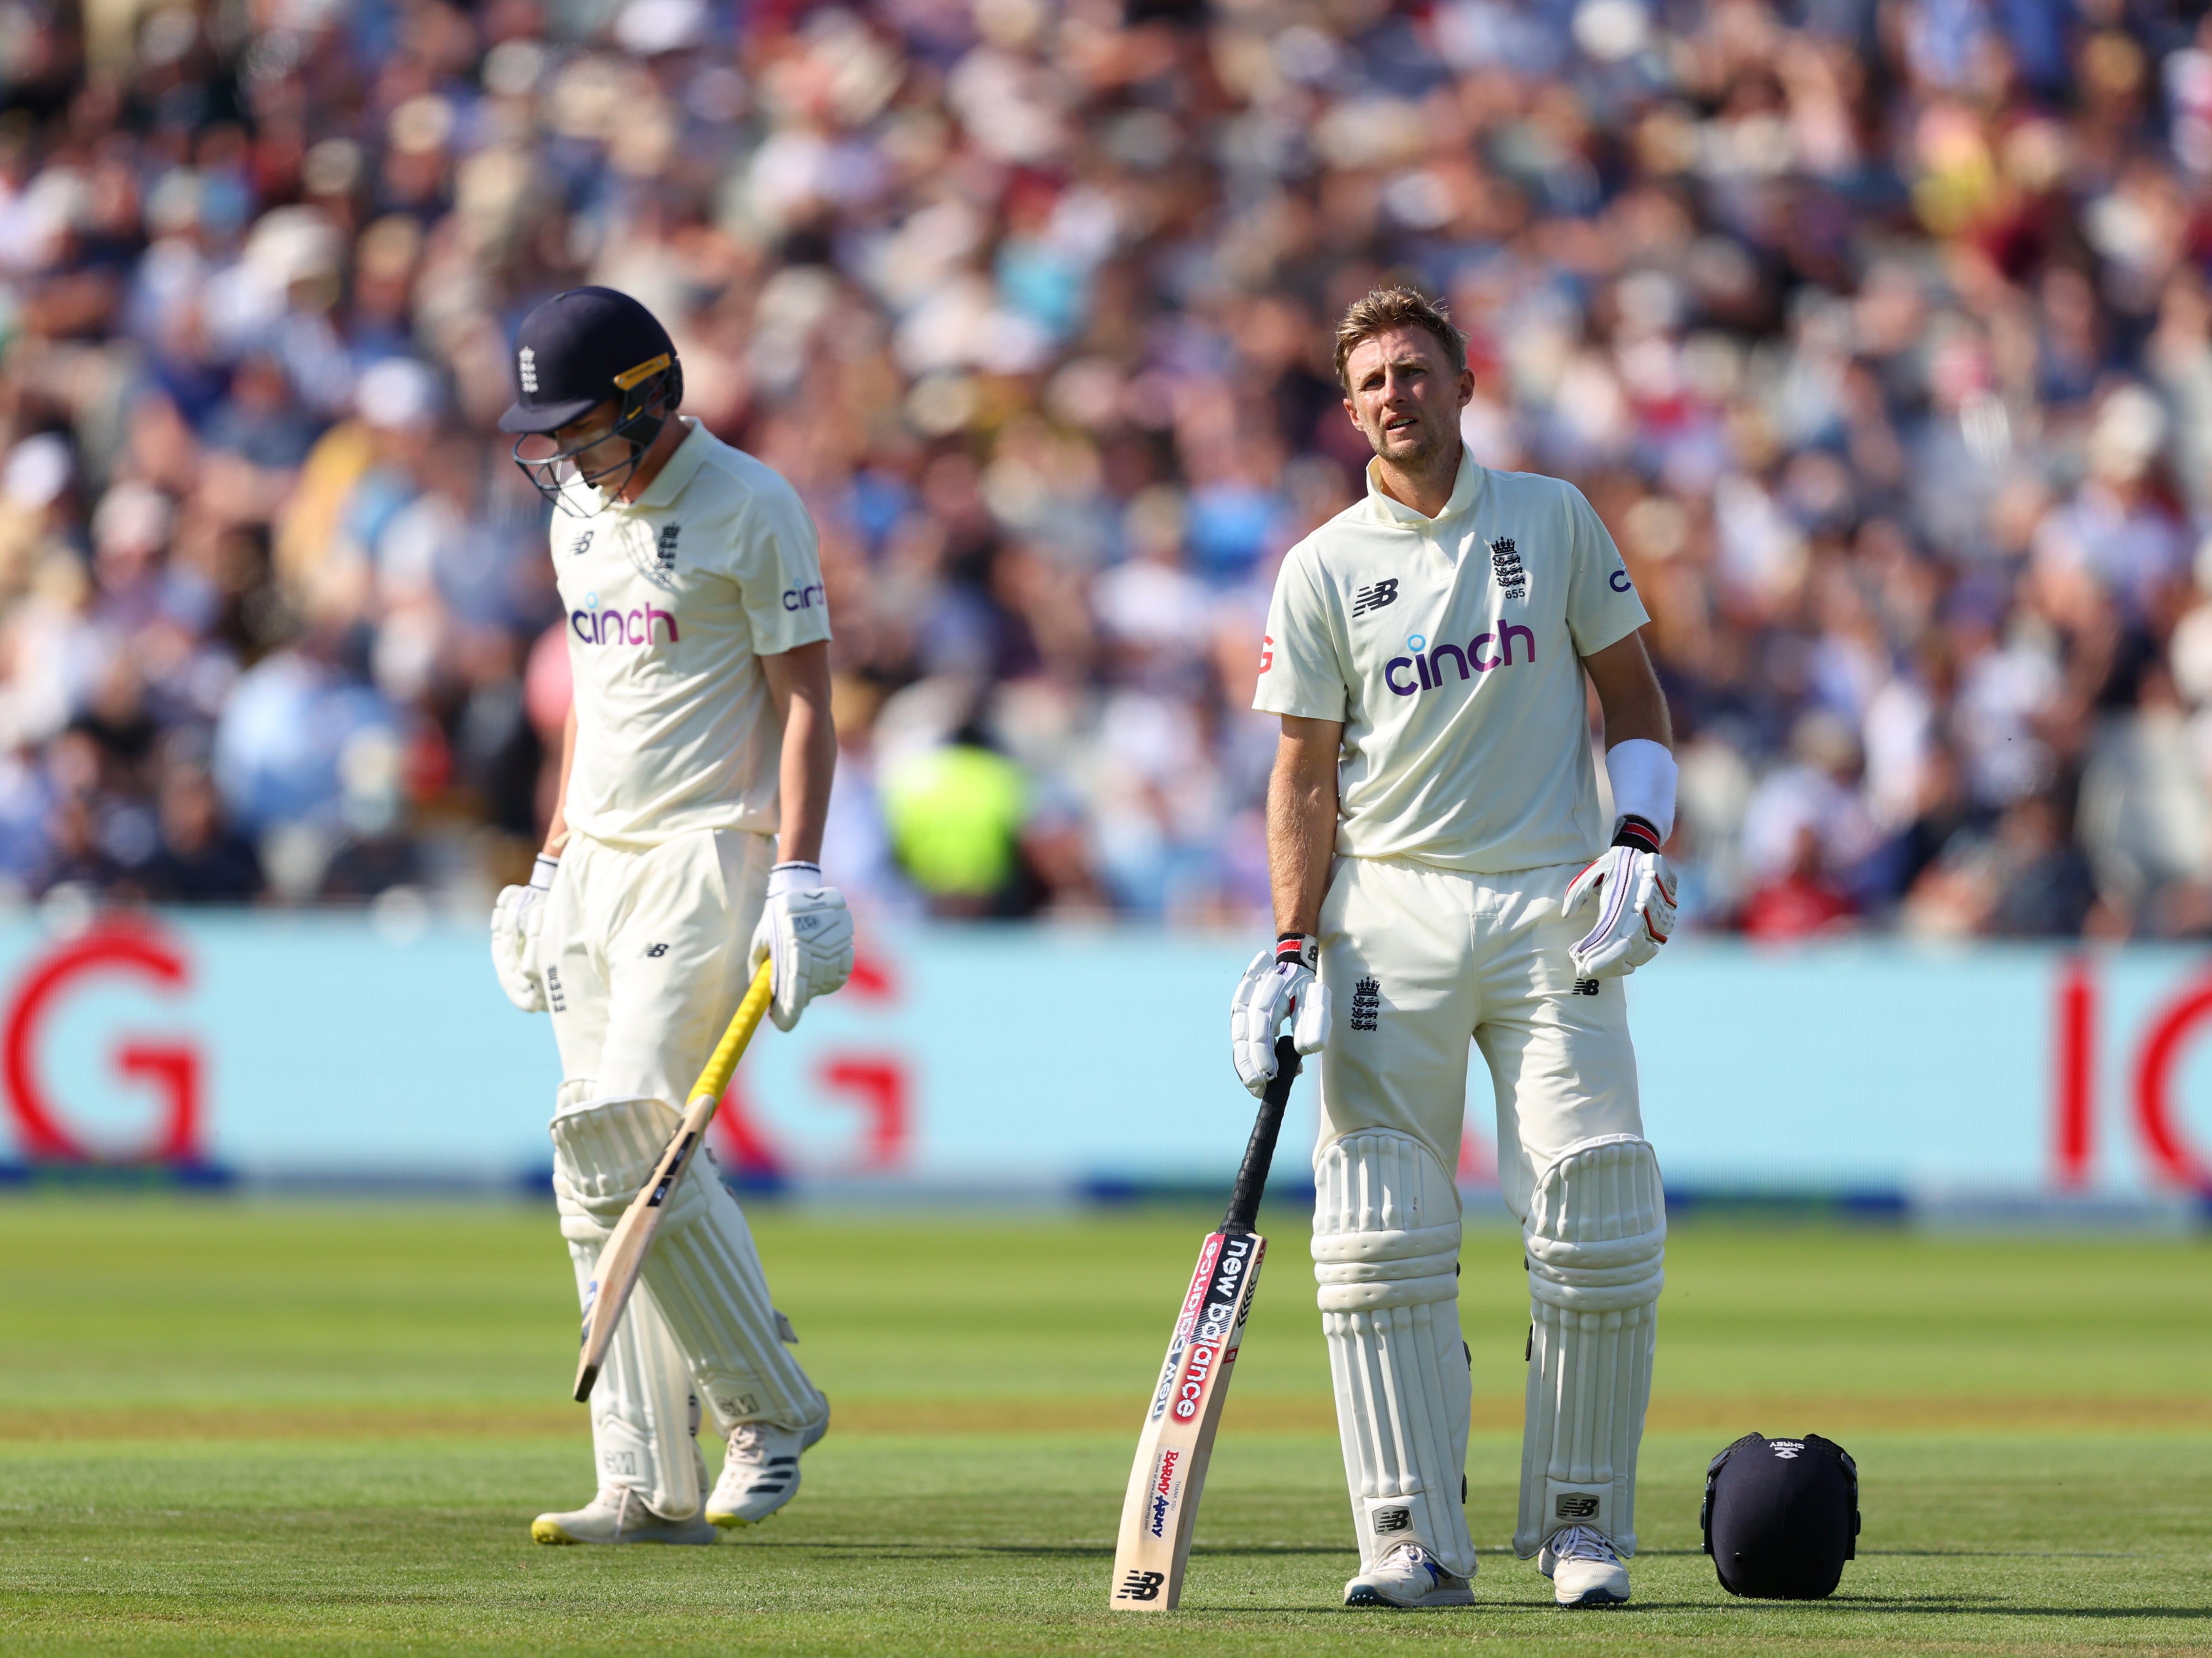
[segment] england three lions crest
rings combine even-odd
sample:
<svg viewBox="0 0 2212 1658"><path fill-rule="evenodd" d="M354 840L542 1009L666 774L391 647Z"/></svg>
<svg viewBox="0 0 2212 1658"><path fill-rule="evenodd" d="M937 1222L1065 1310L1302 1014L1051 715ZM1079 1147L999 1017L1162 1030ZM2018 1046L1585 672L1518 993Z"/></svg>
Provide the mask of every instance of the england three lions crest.
<svg viewBox="0 0 2212 1658"><path fill-rule="evenodd" d="M1491 543L1492 570L1499 590L1504 596L1524 599L1527 595L1527 574L1513 537L1500 537Z"/></svg>

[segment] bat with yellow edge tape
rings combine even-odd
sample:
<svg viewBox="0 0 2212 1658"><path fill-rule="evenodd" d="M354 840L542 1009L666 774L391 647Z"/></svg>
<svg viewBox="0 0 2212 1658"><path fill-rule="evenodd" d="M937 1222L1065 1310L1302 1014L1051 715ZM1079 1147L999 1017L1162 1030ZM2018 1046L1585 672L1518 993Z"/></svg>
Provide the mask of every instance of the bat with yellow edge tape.
<svg viewBox="0 0 2212 1658"><path fill-rule="evenodd" d="M690 1096L680 1123L648 1181L629 1206L600 1252L582 1316L581 1348L573 1396L579 1402L587 1401L667 1206L701 1145L736 1067L772 999L771 963L763 962Z"/></svg>
<svg viewBox="0 0 2212 1658"><path fill-rule="evenodd" d="M1168 1611L1178 1605L1207 1466L1265 1251L1266 1240L1253 1230L1291 1088L1302 1064L1291 1037L1285 1035L1276 1043L1277 1072L1267 1087L1223 1224L1204 1240L1143 1425L1121 1516L1109 1605L1114 1610Z"/></svg>

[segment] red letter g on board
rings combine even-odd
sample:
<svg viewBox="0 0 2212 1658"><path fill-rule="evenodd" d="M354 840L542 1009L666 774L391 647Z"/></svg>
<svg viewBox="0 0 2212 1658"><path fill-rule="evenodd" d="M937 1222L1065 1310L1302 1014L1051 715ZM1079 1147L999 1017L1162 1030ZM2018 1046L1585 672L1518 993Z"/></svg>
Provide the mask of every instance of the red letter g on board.
<svg viewBox="0 0 2212 1658"><path fill-rule="evenodd" d="M185 962L161 934L143 925L109 925L60 945L33 963L16 987L0 1040L0 1069L22 1153L27 1158L74 1162L96 1161L95 1153L66 1129L54 1110L35 1069L37 1038L61 993L77 981L98 975L127 975L148 981L170 994L189 987ZM125 1039L112 1054L115 1066L125 1078L149 1079L166 1108L152 1138L131 1161L199 1162L201 1055L191 1045Z"/></svg>

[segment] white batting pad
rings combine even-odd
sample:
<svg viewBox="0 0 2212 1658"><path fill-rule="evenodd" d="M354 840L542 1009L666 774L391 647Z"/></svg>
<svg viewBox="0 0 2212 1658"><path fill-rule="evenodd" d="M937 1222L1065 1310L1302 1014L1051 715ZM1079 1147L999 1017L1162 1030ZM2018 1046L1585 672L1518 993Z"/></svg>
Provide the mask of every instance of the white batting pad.
<svg viewBox="0 0 2212 1658"><path fill-rule="evenodd" d="M1550 1534L1569 1525L1590 1526L1605 1533L1624 1557L1633 1554L1636 1460L1649 1399L1666 1225L1662 1187L1653 1148L1639 1136L1614 1134L1574 1145L1539 1175L1523 1230L1532 1297L1532 1334L1516 1551L1522 1558L1535 1554Z"/></svg>
<svg viewBox="0 0 2212 1658"><path fill-rule="evenodd" d="M688 1363L718 1431L726 1434L742 1421L761 1421L799 1430L812 1427L825 1418L828 1406L786 1348L781 1316L771 1303L759 1259L739 1206L720 1179L711 1153L702 1149L668 1206L642 1269L641 1281ZM566 1106L553 1120L556 1195L562 1208L564 1234L574 1238L586 1230L602 1242L649 1175L681 1119L670 1106L648 1098L599 1098Z"/></svg>
<svg viewBox="0 0 2212 1658"><path fill-rule="evenodd" d="M696 1442L700 1411L687 1363L650 1297L637 1296L618 1326L589 1402L599 1487L635 1491L649 1509L668 1519L682 1520L698 1511L703 1493L705 1468ZM562 1226L576 1274L580 1303L588 1305L596 1261L614 1218L601 1222L579 1195L599 1182L569 1165L556 1133L555 1188ZM590 1098L596 1086L589 1078L563 1084L556 1096L556 1116Z"/></svg>
<svg viewBox="0 0 2212 1658"><path fill-rule="evenodd" d="M705 1486L705 1465L697 1443L700 1409L688 1365L651 1297L635 1295L617 1328L591 1395L590 1408L594 1452L601 1489L623 1487L635 1491L649 1509L668 1520L684 1520L698 1512ZM576 1272L580 1303L587 1303L599 1245L570 1240L568 1244Z"/></svg>
<svg viewBox="0 0 2212 1658"><path fill-rule="evenodd" d="M1477 1567L1462 1502L1471 1400L1468 1366L1456 1315L1460 1205L1451 1176L1416 1139L1395 1131L1367 1130L1334 1141L1316 1157L1316 1204L1312 1249L1363 1570L1372 1568L1396 1544L1419 1541L1452 1574L1472 1576Z"/></svg>

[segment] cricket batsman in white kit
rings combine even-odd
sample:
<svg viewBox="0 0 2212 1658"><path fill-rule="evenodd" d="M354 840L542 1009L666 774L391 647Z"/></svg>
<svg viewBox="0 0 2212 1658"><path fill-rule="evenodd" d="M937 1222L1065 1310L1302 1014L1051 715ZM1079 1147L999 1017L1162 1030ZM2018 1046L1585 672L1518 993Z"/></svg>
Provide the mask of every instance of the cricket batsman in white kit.
<svg viewBox="0 0 2212 1658"><path fill-rule="evenodd" d="M1665 702L1638 634L1648 618L1609 535L1582 494L1559 479L1486 470L1463 449L1458 422L1473 389L1462 338L1439 307L1396 288L1354 303L1338 328L1336 361L1349 415L1372 447L1365 496L1289 551L1273 591L1254 707L1283 720L1267 817L1278 944L1255 959L1236 989L1231 1019L1237 1069L1255 1095L1273 1072L1276 1028L1287 1020L1299 1051L1322 1054L1313 1254L1361 1562L1346 1604L1413 1606L1468 1604L1477 1562L1463 1510L1471 1381L1456 1310L1461 1213L1455 1187L1470 1040L1482 1049L1495 1085L1503 1194L1522 1224L1533 1308L1516 1552L1536 1557L1561 1606L1613 1605L1628 1599L1637 1455L1649 1394L1665 1224L1659 1169L1643 1132L1621 977L1653 957L1674 926L1674 880L1658 851L1672 829L1676 775ZM1615 820L1603 823L1588 734L1585 675L1602 707Z"/></svg>
<svg viewBox="0 0 2212 1658"><path fill-rule="evenodd" d="M556 505L550 550L564 610L575 695L564 738L561 798L530 886L505 888L492 915L492 952L503 988L524 1011L550 1010L563 1072L551 1123L557 1209L581 1294L588 1291L599 1250L674 1131L689 1090L763 957L773 963L771 1017L788 1030L810 999L843 985L854 959L850 914L817 864L834 764L825 610L815 528L794 489L772 470L678 415L682 374L670 337L641 304L606 288L557 294L524 319L515 346L516 402L501 418L524 470ZM599 1492L582 1509L538 1516L532 1535L545 1543L712 1543L722 1528L764 1520L796 1492L800 1455L827 1431L830 1406L788 1351L797 1336L773 1304L748 1225L707 1153L708 1167L682 1184L659 1229L590 1400ZM697 1440L703 1413L729 1448L711 1493Z"/></svg>

